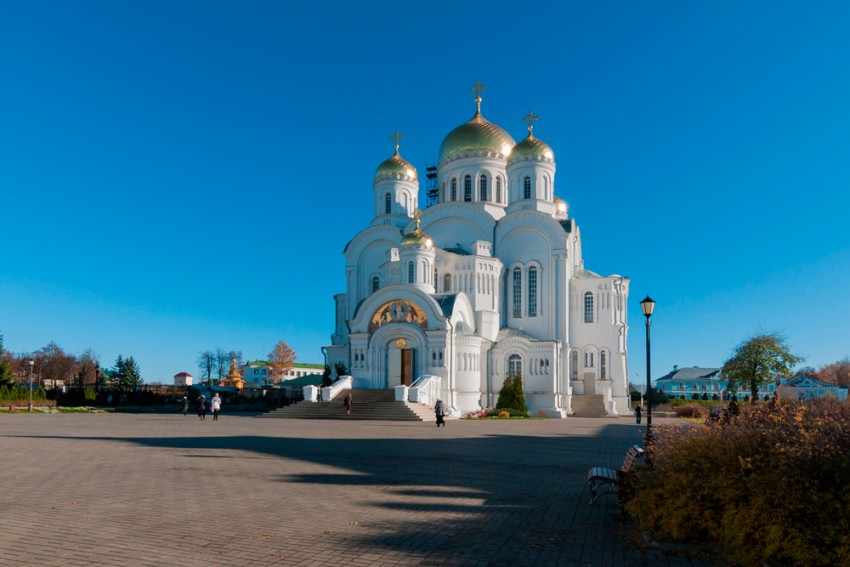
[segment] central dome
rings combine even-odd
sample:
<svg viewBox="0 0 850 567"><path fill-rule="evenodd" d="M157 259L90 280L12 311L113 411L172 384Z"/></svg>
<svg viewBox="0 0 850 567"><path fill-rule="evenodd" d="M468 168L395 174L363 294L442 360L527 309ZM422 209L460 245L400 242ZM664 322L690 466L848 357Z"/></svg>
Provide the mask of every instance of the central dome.
<svg viewBox="0 0 850 567"><path fill-rule="evenodd" d="M516 143L512 137L502 128L484 119L479 110L471 120L455 128L443 140L440 149L439 163L468 154L484 154L495 153L507 158Z"/></svg>

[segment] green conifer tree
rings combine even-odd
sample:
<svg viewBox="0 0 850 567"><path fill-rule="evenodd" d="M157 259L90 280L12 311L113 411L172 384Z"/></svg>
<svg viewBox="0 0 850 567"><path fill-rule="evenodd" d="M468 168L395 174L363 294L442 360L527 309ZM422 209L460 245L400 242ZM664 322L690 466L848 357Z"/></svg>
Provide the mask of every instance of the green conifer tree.
<svg viewBox="0 0 850 567"><path fill-rule="evenodd" d="M144 382L141 376L139 367L133 357L129 356L124 362L123 375L121 381L122 387L134 391L144 384Z"/></svg>
<svg viewBox="0 0 850 567"><path fill-rule="evenodd" d="M507 376L500 391L497 403L497 409L503 409L514 410L521 415L527 416L528 411L525 403L522 385L522 378L521 373L516 372L513 376Z"/></svg>
<svg viewBox="0 0 850 567"><path fill-rule="evenodd" d="M3 336L0 334L0 385L10 386L15 383L14 375L12 373L10 360L7 358L6 353L3 347Z"/></svg>

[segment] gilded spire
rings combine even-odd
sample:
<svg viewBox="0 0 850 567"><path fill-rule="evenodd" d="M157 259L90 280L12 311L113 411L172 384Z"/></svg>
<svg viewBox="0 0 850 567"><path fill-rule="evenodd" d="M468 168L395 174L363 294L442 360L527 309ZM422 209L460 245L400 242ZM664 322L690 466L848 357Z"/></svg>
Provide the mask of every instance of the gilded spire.
<svg viewBox="0 0 850 567"><path fill-rule="evenodd" d="M396 130L392 136L391 135L390 140L394 142L395 152L398 156L399 150L399 142L405 138L402 136L398 130Z"/></svg>
<svg viewBox="0 0 850 567"><path fill-rule="evenodd" d="M480 106L482 101L481 94L486 88L480 81L476 81L475 85L470 89L476 96L475 101L477 106L476 115L480 115Z"/></svg>
<svg viewBox="0 0 850 567"><path fill-rule="evenodd" d="M529 133L529 137L533 138L533 125L536 120L538 120L538 116L531 111L530 111L525 115L523 117L523 121L527 124Z"/></svg>

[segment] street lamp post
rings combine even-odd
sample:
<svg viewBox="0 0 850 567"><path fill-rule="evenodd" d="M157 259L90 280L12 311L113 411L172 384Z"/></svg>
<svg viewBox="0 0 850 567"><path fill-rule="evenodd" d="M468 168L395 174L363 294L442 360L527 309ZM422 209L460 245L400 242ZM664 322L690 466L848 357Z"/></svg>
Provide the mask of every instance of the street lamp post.
<svg viewBox="0 0 850 567"><path fill-rule="evenodd" d="M649 445L652 440L651 428L652 420L652 413L651 390L652 392L651 379L650 350L650 320L653 313L656 302L647 295L645 299L640 302L642 312L646 319L646 376L647 426L645 440L645 445Z"/></svg>
<svg viewBox="0 0 850 567"><path fill-rule="evenodd" d="M34 360L30 359L28 362L30 370L29 375L29 393L28 408L28 412L32 413L32 380L33 372Z"/></svg>

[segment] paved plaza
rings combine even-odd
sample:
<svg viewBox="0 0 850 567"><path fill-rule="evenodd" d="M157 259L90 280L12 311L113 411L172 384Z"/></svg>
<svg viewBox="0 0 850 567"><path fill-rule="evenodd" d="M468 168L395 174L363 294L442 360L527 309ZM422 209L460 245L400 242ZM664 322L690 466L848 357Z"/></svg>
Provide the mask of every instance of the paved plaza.
<svg viewBox="0 0 850 567"><path fill-rule="evenodd" d="M627 446L640 442L644 431L627 418L508 421L450 421L444 429L429 423L273 419L225 414L217 421L178 414L19 414L0 414L0 535L0 565L220 566L534 566L555 565L598 566L713 565L710 560L676 555L653 548L642 550L635 544L634 525L620 517L616 498L603 498L590 507L585 474L592 465L619 466Z"/></svg>

